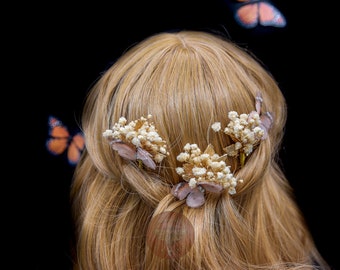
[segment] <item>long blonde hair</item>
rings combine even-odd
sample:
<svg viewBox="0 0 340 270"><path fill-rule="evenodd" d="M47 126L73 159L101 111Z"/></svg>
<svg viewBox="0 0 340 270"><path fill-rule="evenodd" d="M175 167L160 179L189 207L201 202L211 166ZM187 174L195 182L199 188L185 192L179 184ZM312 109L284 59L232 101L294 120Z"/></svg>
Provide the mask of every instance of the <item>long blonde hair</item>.
<svg viewBox="0 0 340 270"><path fill-rule="evenodd" d="M195 31L180 31L171 33L158 33L135 45L122 55L99 79L89 93L83 111L82 126L86 139L86 149L76 169L71 192L76 235L75 269L218 269L313 269L318 265L323 269L329 268L319 254L302 216L294 200L293 192L278 163L278 155L286 121L286 103L277 83L265 67L252 55L226 39L211 33ZM171 187L182 180L174 169L179 166L176 157L187 143L197 143L202 150L209 144L214 145L216 152L222 153L224 146L231 143L231 139L208 130L214 121L220 121L226 126L228 112L233 110L243 114L254 110L254 101L258 91L263 95L263 110L273 113L274 121L267 139L263 141L247 159L242 169L234 161L231 165L236 176L244 180L243 184L237 186L237 193L233 195L224 192L218 196L207 195L206 204L195 210L171 195ZM103 137L103 131L110 128L122 115L130 121L151 114L160 135L168 142L169 155L153 172L142 169L137 165L118 156ZM193 238L186 251L177 256L161 256L156 253L159 243L148 240L154 229L153 220L165 212L170 215L163 217L163 226L180 225L178 220L180 216L188 220ZM179 237L171 229L162 231L164 241L172 243ZM177 214L177 218L170 214Z"/></svg>

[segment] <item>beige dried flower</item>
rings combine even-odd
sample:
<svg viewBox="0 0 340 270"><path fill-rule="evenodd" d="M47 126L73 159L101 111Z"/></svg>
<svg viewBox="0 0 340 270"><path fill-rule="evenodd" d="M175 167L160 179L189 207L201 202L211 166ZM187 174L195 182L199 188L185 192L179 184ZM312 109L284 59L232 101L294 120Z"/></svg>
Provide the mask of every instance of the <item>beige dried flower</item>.
<svg viewBox="0 0 340 270"><path fill-rule="evenodd" d="M231 145L225 147L224 149L228 156L234 157L239 156L241 166L243 166L245 161L246 157L249 156L263 139L267 138L268 131L272 124L273 120L271 115L268 111L264 114L261 114L261 107L263 100L260 92L256 97L255 105L256 109L248 114L243 113L239 115L236 111L231 111L227 114L230 121L227 126L224 130L224 133L230 136L235 143ZM210 127L216 132L221 131L221 126L220 122L216 122Z"/></svg>
<svg viewBox="0 0 340 270"><path fill-rule="evenodd" d="M186 198L186 202L188 206L195 208L199 207L204 204L205 200L204 193L206 191L217 193L219 193L226 188L230 194L235 194L237 183L243 181L236 179L225 161L227 156L220 156L216 154L211 144L209 144L205 151L202 153L199 147L195 144L189 144L189 143L184 146L184 151L177 156L177 160L183 163L183 167L177 167L176 172L187 182L182 182L174 186L172 190L172 194L179 199L183 199Z"/></svg>
<svg viewBox="0 0 340 270"><path fill-rule="evenodd" d="M141 118L127 123L126 117L120 117L119 121L113 125L113 127L103 132L103 136L107 138L114 150L118 151L119 155L129 160L136 161L141 161L146 166L152 169L156 169L156 163L160 163L168 154L166 142L162 139L153 123L148 121L153 116L149 114L147 118L142 116Z"/></svg>

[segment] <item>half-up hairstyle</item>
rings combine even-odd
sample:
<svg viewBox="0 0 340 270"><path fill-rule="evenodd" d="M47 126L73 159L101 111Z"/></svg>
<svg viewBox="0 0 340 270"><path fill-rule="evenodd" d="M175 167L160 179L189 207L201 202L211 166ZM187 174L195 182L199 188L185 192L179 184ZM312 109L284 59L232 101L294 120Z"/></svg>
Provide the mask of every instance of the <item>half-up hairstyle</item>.
<svg viewBox="0 0 340 270"><path fill-rule="evenodd" d="M286 121L286 103L277 83L265 67L252 55L226 39L211 33L195 31L180 31L169 33L160 33L146 39L128 50L99 78L87 97L81 124L86 138L86 149L76 169L71 194L76 236L75 269L89 270L154 269L234 269L316 269L317 265L324 269L329 269L317 250L303 218L295 202L291 188L278 164L278 155ZM255 101L259 93L263 100L261 111L270 113L273 118L267 137L257 145L242 166L237 158L227 156L225 160L234 176L243 182L236 185L236 194L230 194L225 190L219 193L204 191L205 201L201 207L193 208L172 194L172 188L183 180L176 170L181 164L177 158L187 144L196 144L203 151L211 144L218 155L225 156L225 147L234 143L229 135L211 130L212 123L220 122L223 127L229 124L228 112L234 111L240 114L255 111ZM129 122L152 114L152 121L162 139L167 142L168 155L153 169L148 168L136 160L123 158L103 136L103 132L110 129L123 117Z"/></svg>

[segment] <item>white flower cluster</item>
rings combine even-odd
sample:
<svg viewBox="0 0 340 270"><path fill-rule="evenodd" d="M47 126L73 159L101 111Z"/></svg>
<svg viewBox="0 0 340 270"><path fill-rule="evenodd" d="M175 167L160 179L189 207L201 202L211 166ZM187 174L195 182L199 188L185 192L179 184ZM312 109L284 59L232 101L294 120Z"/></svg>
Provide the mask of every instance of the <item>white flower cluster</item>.
<svg viewBox="0 0 340 270"><path fill-rule="evenodd" d="M148 118L142 117L127 124L127 120L125 117L121 117L117 123L115 123L112 129L107 130L102 134L110 141L117 141L125 143L134 146L137 150L137 148L141 148L151 154L152 158L155 162L159 163L168 155L166 142L161 138L153 123L149 123L148 120L153 116L148 114Z"/></svg>
<svg viewBox="0 0 340 270"><path fill-rule="evenodd" d="M225 150L229 156L237 156L241 152L247 156L253 152L254 148L261 140L264 135L264 130L260 127L261 123L260 115L255 110L249 114L244 113L239 115L236 111L231 111L227 114L230 121L226 128L224 129L224 133L230 136L235 143L225 148ZM212 129L217 132L221 129L221 125L218 121L212 125Z"/></svg>
<svg viewBox="0 0 340 270"><path fill-rule="evenodd" d="M229 193L232 194L236 193L235 187L236 187L238 182L242 182L242 180L237 180L233 174L230 170L230 166L227 166L225 160L226 156L222 156L222 157L215 153L212 146L210 144L207 148L203 153L197 145L198 144L191 144L187 143L184 148L184 152L180 153L177 157L177 161L184 163L182 167L177 167L176 172L181 175L184 180L188 182L191 188L195 188L201 184L202 186L211 184L212 185L218 185L225 189L227 188Z"/></svg>

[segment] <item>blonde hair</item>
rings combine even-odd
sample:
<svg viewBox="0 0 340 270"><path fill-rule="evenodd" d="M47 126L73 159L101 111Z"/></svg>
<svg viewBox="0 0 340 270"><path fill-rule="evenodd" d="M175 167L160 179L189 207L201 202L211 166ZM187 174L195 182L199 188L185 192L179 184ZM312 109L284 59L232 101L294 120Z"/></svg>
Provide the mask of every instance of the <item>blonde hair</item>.
<svg viewBox="0 0 340 270"><path fill-rule="evenodd" d="M323 269L329 268L317 250L303 218L294 200L293 192L278 163L278 155L286 121L286 103L277 83L273 77L255 57L235 44L216 34L196 31L180 31L171 33L159 33L148 38L126 51L99 79L89 93L83 111L82 126L86 139L86 149L76 169L71 192L76 234L76 248L75 269L264 269L314 269L318 266ZM228 112L233 110L243 114L254 110L254 103L257 92L262 93L264 110L272 113L274 121L268 135L248 158L241 169L233 159L229 160L236 176L245 181L237 187L237 193L233 195L224 192L218 196L208 194L204 205L197 209L190 208L171 194L172 186L182 181L174 169L179 166L176 157L187 143L197 143L202 150L210 144L214 145L216 152L223 153L223 147L233 142L227 137L208 129L214 121L219 121L226 127ZM153 171L142 169L133 162L129 162L117 155L103 137L103 132L111 127L122 116L131 121L151 114L160 135L168 144L169 156ZM148 240L154 229L152 221L164 212L169 214L163 221L162 226L181 226L174 214L182 215L192 225L193 241L180 256L158 256L155 251L160 243ZM176 240L173 231L169 229L162 232L163 241L171 244Z"/></svg>

